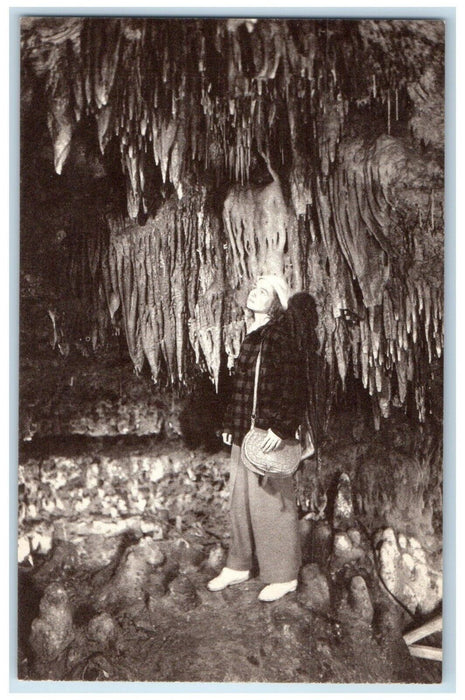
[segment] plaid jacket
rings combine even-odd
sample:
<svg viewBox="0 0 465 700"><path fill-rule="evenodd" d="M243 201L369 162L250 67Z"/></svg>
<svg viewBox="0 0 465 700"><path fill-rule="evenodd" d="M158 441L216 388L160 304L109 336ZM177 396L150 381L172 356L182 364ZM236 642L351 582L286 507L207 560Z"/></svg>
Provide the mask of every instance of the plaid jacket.
<svg viewBox="0 0 465 700"><path fill-rule="evenodd" d="M296 431L301 422L305 403L305 389L298 355L290 340L285 324L277 320L272 321L248 334L243 341L235 366L232 394L224 415L222 431L232 434L233 443L241 444L243 438L250 428L253 403L253 394L256 362L262 338L263 342L257 393L256 427L267 429L271 428L275 434L284 439L295 436Z"/></svg>

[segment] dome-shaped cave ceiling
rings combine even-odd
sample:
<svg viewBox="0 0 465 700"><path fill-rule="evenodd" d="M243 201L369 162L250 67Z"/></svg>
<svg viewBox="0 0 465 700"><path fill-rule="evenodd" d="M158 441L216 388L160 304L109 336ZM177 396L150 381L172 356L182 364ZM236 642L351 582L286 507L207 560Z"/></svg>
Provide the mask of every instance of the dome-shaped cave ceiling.
<svg viewBox="0 0 465 700"><path fill-rule="evenodd" d="M244 293L259 272L283 272L294 291L306 290L314 296L319 316L318 333L328 386L344 387L348 376L360 381L371 396L376 420L411 399L422 422L434 405L428 387L439 377L443 341L443 210L444 22L424 20L190 19L57 17L23 17L21 26L22 224L26 236L33 237L47 198L36 191L48 187L63 201L60 226L66 246L66 274L71 296L91 319L95 347L117 326L123 329L131 359L139 372L147 362L155 382L164 374L172 384L184 381L197 365L206 370L217 384L222 362L232 367L245 331L243 313Z"/></svg>

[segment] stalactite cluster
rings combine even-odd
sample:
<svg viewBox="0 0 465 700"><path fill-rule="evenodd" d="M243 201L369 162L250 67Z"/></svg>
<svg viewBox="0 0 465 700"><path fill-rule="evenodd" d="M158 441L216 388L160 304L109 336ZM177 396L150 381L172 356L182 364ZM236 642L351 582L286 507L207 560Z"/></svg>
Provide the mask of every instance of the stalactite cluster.
<svg viewBox="0 0 465 700"><path fill-rule="evenodd" d="M174 195L162 206L155 217L142 226L112 217L108 219L110 234L108 257L102 261L104 289L110 315L120 313L130 355L137 372L141 371L145 357L149 363L153 378L157 382L163 362L169 380L173 383L183 380L188 372L189 350L193 350L196 362L206 368L217 385L220 365L224 285L218 221L211 216L205 203L205 190L196 190L184 199L180 207Z"/></svg>
<svg viewBox="0 0 465 700"><path fill-rule="evenodd" d="M318 22L311 20L153 20L134 18L50 18L45 22L26 17L23 21L23 57L44 79L49 108L49 126L54 145L56 171L60 173L70 149L73 130L85 114L94 115L102 152L113 137L117 137L128 184L128 213L133 219L144 205L145 161L152 157L164 177L180 191L183 171L199 160L204 168L221 168L237 181L248 180L252 149L284 158L290 141L295 152L318 155L325 176L336 156L336 148L347 112L355 104L382 105L388 135L394 120L399 118L399 100L408 87L424 100L426 88L415 78L431 57L435 41L441 41L442 23L416 23L414 32L405 22ZM393 47L398 50L382 61Z"/></svg>
<svg viewBox="0 0 465 700"><path fill-rule="evenodd" d="M426 349L428 363L441 356L443 344L442 312L443 306L442 274L439 270L437 257L427 260L419 249L430 238L440 240L443 223L442 210L438 211L439 219L434 220L434 200L441 202L442 182L440 171L411 153L403 143L384 135L368 148L363 142L354 140L340 145L338 166L322 185L316 203L330 270L330 294L333 312L328 320L332 343L326 343L327 360L331 363L335 356L340 377L344 383L351 357L354 374L377 400L379 410L385 418L389 413L394 381L397 406L406 402L407 380L420 388L425 378L420 369ZM416 219L409 222L411 242L396 230L396 219L412 216L412 206ZM416 403L420 418L425 418L425 397L423 391L416 391ZM426 193L417 184L426 181L432 183L433 189ZM422 222L421 211L428 212ZM433 251L436 247L430 242L428 248Z"/></svg>
<svg viewBox="0 0 465 700"><path fill-rule="evenodd" d="M115 144L126 181L127 217L106 216L107 237L79 236L70 276L76 280L76 264L89 267L78 276L94 289L88 296L103 330L102 302L113 325L121 320L131 358L138 372L146 359L156 381L163 366L171 383L185 379L192 361L206 368L217 385L223 349L232 368L244 332L243 295L257 274L269 271L283 272L294 291L306 289L315 296L319 313L318 333L331 384L353 372L372 396L375 419L388 415L391 404L404 405L411 384L420 419L425 420L428 366L442 355L443 337L442 241L443 237L441 137L443 48L443 23L423 21L347 21L226 19L222 20L122 18L24 18L22 28L23 65L43 85L56 173L62 173L79 121L94 120L97 140L103 155ZM154 169L158 174L163 201L157 208L151 207ZM267 179L256 181L257 162L266 169Z"/></svg>

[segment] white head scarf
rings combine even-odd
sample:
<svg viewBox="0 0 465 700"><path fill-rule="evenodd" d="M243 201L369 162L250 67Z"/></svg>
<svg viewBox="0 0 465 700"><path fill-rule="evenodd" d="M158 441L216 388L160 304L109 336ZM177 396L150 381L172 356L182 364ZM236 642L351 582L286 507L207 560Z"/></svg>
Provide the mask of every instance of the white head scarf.
<svg viewBox="0 0 465 700"><path fill-rule="evenodd" d="M258 280L263 280L269 283L273 288L277 295L283 309L286 310L288 305L288 300L290 295L290 291L285 279L275 274L267 274L259 277Z"/></svg>

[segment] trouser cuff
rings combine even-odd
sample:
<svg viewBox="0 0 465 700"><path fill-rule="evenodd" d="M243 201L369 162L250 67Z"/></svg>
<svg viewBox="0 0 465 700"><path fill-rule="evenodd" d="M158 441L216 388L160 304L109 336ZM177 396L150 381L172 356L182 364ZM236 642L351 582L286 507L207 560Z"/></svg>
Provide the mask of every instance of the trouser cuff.
<svg viewBox="0 0 465 700"><path fill-rule="evenodd" d="M226 565L228 568L239 571L251 570L252 566L252 560L240 559L236 557L232 556L227 557Z"/></svg>

